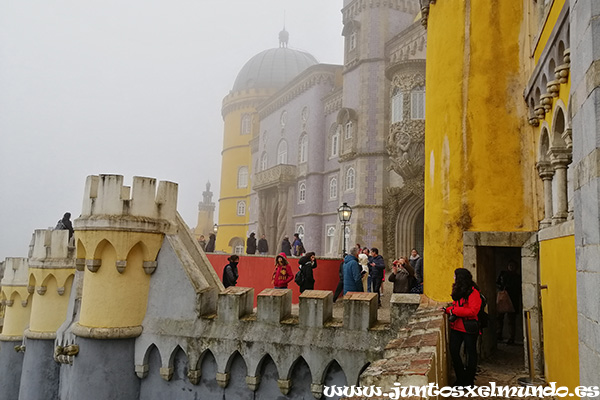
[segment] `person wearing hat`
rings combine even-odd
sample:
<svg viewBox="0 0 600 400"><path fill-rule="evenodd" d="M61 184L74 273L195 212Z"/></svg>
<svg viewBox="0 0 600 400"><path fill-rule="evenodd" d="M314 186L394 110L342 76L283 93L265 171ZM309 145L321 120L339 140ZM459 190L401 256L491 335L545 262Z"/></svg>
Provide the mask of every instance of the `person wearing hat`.
<svg viewBox="0 0 600 400"><path fill-rule="evenodd" d="M288 262L286 254L283 252L276 256L275 261L275 269L272 278L272 282L275 289L287 289L288 283L294 279L294 275L291 266Z"/></svg>

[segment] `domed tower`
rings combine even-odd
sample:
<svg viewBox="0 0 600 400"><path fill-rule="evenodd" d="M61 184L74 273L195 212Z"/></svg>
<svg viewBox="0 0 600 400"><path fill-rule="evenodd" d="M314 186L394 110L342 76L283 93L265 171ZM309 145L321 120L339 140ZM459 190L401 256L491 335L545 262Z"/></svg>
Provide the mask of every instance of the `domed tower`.
<svg viewBox="0 0 600 400"><path fill-rule="evenodd" d="M289 35L285 29L279 33L279 47L266 50L252 57L243 67L238 74L232 89L223 101L222 114L224 121L224 131L218 225L219 224L215 251L243 252L246 237L248 232L252 166L251 149L252 143L257 143L259 131L259 121L256 109L264 101L310 66L317 64L317 60L310 54L287 47Z"/></svg>

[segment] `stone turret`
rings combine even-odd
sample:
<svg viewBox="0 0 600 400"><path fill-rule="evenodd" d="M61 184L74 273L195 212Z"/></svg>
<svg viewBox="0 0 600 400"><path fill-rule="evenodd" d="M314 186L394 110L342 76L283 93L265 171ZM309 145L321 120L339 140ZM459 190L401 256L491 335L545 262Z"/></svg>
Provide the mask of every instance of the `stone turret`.
<svg viewBox="0 0 600 400"><path fill-rule="evenodd" d="M4 276L1 282L0 300L5 307L5 313L3 329L0 335L0 371L2 371L2 379L0 379L0 399L17 399L18 395L25 348L23 344L23 332L29 323L31 308L31 294L28 290L28 263L26 258L6 258Z"/></svg>
<svg viewBox="0 0 600 400"><path fill-rule="evenodd" d="M72 398L85 398L91 389L100 398L111 398L117 395L121 398L135 398L140 382L120 378L132 372L129 367L133 360L134 338L140 335L148 301L150 278L157 266L156 258L166 234L177 233L177 184L163 181L159 183L153 178L134 177L132 187L123 186L123 177L119 175L102 175L87 177L81 216L74 221L77 255L77 269L85 270L84 274L79 321L73 324L71 332L78 337L77 344L81 351L74 359L71 392ZM103 368L105 381L92 378L97 369L98 356L106 360ZM116 382L116 385L105 385L104 381ZM104 356L107 352L111 353L110 357Z"/></svg>

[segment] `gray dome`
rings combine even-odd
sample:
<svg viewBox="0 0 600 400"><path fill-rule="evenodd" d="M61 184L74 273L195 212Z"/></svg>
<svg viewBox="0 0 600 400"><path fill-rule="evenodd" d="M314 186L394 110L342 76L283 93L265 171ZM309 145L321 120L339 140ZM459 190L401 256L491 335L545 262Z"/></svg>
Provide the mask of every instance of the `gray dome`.
<svg viewBox="0 0 600 400"><path fill-rule="evenodd" d="M280 47L263 51L250 59L244 66L238 74L233 87L233 91L238 91L253 88L270 88L279 89L289 82L295 77L309 67L318 63L316 59L308 53L297 50L293 50L286 47Z"/></svg>

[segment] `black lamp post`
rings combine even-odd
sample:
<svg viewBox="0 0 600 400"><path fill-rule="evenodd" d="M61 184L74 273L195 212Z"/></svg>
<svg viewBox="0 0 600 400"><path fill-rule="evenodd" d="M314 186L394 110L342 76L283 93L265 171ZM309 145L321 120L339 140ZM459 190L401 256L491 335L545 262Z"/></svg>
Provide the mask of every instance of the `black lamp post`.
<svg viewBox="0 0 600 400"><path fill-rule="evenodd" d="M347 253L346 252L346 224L350 221L352 213L352 209L345 201L337 210L339 219L343 224L343 254Z"/></svg>

